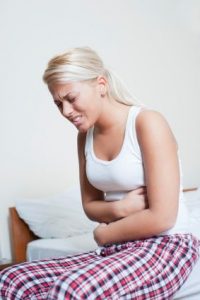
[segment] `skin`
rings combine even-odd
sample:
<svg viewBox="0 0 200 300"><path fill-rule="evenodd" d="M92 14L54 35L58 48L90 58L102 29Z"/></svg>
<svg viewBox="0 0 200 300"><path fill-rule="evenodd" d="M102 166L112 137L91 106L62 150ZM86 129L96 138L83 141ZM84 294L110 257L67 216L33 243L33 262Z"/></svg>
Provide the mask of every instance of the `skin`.
<svg viewBox="0 0 200 300"><path fill-rule="evenodd" d="M104 160L111 160L117 156L122 146L128 112L130 107L117 102L109 96L107 80L104 76L100 76L91 82L52 83L49 87L52 96L62 115L75 125L79 132L78 137L79 172L83 206L86 215L92 220L98 221L100 224L94 231L94 238L99 245L103 245L113 243L146 238L158 234L171 228L175 223L178 209L179 189L180 183L176 141L166 121L160 113L150 110L145 110L140 112L136 119L136 131L143 158L146 186L129 192L122 200L109 202L104 201L102 192L93 187L88 181L85 171L85 164L86 164L84 152L86 133L91 126L94 126L94 152L97 157Z"/></svg>

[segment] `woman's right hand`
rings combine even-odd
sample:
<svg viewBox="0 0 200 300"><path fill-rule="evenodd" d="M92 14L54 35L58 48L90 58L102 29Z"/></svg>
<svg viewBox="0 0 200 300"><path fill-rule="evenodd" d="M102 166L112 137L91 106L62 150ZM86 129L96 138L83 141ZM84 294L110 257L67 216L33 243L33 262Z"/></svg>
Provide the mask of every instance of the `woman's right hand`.
<svg viewBox="0 0 200 300"><path fill-rule="evenodd" d="M145 209L148 207L148 203L146 187L141 187L127 193L122 200L118 201L118 207L121 218L126 217L138 211L140 211Z"/></svg>

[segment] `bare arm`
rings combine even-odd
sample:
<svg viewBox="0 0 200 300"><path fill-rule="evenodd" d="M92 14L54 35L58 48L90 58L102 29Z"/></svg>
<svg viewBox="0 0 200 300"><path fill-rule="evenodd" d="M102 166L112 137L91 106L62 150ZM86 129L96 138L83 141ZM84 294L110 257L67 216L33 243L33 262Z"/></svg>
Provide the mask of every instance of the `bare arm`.
<svg viewBox="0 0 200 300"><path fill-rule="evenodd" d="M136 124L137 134L143 157L147 190L147 195L149 207L147 209L136 212L124 218L105 226L99 226L94 232L94 236L98 244L102 245L104 244L124 241L145 238L158 234L171 228L175 222L177 213L180 183L179 174L179 166L177 154L177 146L173 135L167 123L159 113L151 111L143 111L138 115Z"/></svg>
<svg viewBox="0 0 200 300"><path fill-rule="evenodd" d="M102 223L109 223L120 219L134 212L145 208L146 203L145 200L146 196L144 194L143 189L138 189L129 193L125 199L118 201L110 201L108 202L104 201L104 197L103 193L92 186L89 182L86 175L86 164L84 151L85 145L85 141L86 135L82 133L78 133L78 146L79 166L79 170L80 182L82 198L83 208L87 216L92 220Z"/></svg>

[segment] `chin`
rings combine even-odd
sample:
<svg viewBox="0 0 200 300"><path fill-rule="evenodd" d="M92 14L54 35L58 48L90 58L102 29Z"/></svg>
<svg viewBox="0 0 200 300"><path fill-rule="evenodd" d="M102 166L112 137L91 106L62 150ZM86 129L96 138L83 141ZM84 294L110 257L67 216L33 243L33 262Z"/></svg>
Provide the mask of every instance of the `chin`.
<svg viewBox="0 0 200 300"><path fill-rule="evenodd" d="M78 131L82 133L86 133L88 129L89 128L83 128L79 127L81 128L77 128Z"/></svg>
<svg viewBox="0 0 200 300"><path fill-rule="evenodd" d="M82 133L86 133L89 129L89 128L93 127L91 126L93 125L89 126L89 124L83 124L79 127L77 127L77 130Z"/></svg>

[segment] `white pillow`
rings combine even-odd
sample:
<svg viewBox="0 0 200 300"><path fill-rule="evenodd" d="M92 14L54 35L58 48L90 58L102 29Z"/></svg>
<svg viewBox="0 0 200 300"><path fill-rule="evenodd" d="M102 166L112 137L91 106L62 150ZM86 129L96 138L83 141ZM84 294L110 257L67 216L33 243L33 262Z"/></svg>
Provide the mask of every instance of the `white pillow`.
<svg viewBox="0 0 200 300"><path fill-rule="evenodd" d="M44 238L65 238L73 236L80 235L84 233L91 232L99 224L92 221L87 218L83 210L81 200L80 190L78 186L67 189L64 193L56 196L32 199L25 199L16 201L16 208L19 215L28 225L31 230L39 237Z"/></svg>

